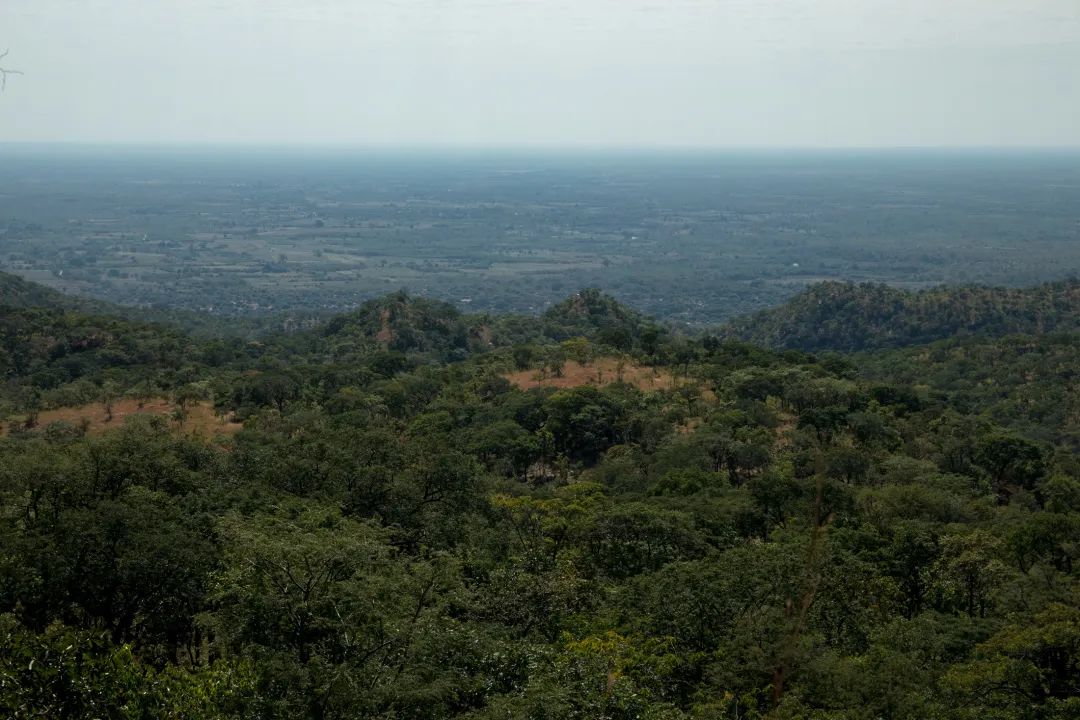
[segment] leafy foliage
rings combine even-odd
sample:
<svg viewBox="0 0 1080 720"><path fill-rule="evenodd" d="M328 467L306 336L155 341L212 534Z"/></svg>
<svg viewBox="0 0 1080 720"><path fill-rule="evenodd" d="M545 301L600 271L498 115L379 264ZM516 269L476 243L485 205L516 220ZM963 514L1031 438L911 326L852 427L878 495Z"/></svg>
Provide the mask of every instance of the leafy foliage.
<svg viewBox="0 0 1080 720"><path fill-rule="evenodd" d="M1080 316L1080 281L1070 280L1023 289L945 286L912 293L880 284L827 282L813 285L781 306L735 320L724 330L728 336L771 347L819 351L828 350L844 352L910 346L962 335L982 335L1035 334L1077 330Z"/></svg>
<svg viewBox="0 0 1080 720"><path fill-rule="evenodd" d="M264 337L259 343L198 338L163 327L43 308L4 311L9 431L0 442L0 709L10 717L131 718L585 718L693 720L708 718L988 718L1062 720L1076 714L1080 480L1070 406L1050 413L1052 402L1070 402L1076 358L1068 335L954 341L872 355L813 355L667 331L587 290L541 319L468 317L440 304L395 294L314 331ZM235 436L210 438L166 418L134 417L94 436L74 427L27 426L20 397L57 405L77 395L140 393L147 383L183 404L203 401L244 422ZM618 381L524 390L506 380L515 371L549 372L556 353L572 353L583 367L599 356L662 367L672 382L651 388Z"/></svg>

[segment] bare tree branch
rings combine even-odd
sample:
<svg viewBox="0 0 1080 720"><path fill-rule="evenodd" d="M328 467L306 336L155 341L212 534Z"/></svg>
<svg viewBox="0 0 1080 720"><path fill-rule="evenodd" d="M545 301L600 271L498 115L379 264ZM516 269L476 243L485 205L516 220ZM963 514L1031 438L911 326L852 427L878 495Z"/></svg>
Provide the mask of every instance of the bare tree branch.
<svg viewBox="0 0 1080 720"><path fill-rule="evenodd" d="M6 83L9 75L22 75L23 73L18 70L10 69L0 66L0 92L6 90ZM0 55L0 62L8 55L9 50L4 50Z"/></svg>

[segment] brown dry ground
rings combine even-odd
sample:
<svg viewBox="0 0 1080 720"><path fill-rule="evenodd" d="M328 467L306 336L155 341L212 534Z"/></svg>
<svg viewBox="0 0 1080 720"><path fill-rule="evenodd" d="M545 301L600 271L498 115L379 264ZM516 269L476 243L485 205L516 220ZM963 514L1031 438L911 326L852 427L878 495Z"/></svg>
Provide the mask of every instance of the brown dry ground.
<svg viewBox="0 0 1080 720"><path fill-rule="evenodd" d="M556 377L548 373L545 377L537 370L529 370L514 372L503 376L521 389L540 387L568 388L590 385L600 387L620 381L619 362L616 358L597 358L586 366L576 361L566 361L561 377ZM675 381L671 374L661 369L640 366L629 362L624 362L621 374L622 381L635 386L644 391L667 389L675 388Z"/></svg>
<svg viewBox="0 0 1080 720"><path fill-rule="evenodd" d="M510 373L503 376L521 389L540 387L569 388L590 385L599 387L614 383L618 380L618 360L614 358L599 358L584 366L575 361L566 361L561 378L548 374L542 377L538 370L529 370ZM644 391L676 388L675 378L665 370L624 362L622 370L622 380ZM780 424L775 428L778 449L791 445L791 434L797 423L797 417L789 413L781 413ZM681 434L690 434L702 424L702 418L698 416L689 418L675 429ZM702 388L701 399L707 403L714 403L717 397L709 388ZM679 384L685 384L688 380L682 379Z"/></svg>
<svg viewBox="0 0 1080 720"><path fill-rule="evenodd" d="M390 325L390 313L389 309L383 309L380 314L381 328L375 337L376 341L384 345L388 345L394 340L394 335Z"/></svg>
<svg viewBox="0 0 1080 720"><path fill-rule="evenodd" d="M53 422L62 421L78 426L84 416L91 422L87 434L97 435L111 429L121 427L126 418L136 415L157 415L170 418L175 405L164 399L158 398L145 402L140 409L137 399L125 398L113 403L112 419L108 420L104 404L100 403L42 411L38 418L38 427L43 428ZM231 422L216 415L211 404L204 402L190 407L182 430L206 436L233 434L242 428L242 423ZM170 427L180 429L175 421L169 419ZM2 430L6 435L8 422Z"/></svg>

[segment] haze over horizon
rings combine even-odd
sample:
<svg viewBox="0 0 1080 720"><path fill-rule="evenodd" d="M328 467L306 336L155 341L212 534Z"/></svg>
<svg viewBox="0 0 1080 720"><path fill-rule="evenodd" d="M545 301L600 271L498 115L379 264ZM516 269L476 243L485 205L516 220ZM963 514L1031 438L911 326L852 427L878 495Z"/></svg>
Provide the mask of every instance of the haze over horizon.
<svg viewBox="0 0 1080 720"><path fill-rule="evenodd" d="M497 3L469 0L263 2L195 0L183 3L124 0L8 0L0 10L0 50L11 49L3 66L20 70L0 97L0 142L306 145L437 147L783 148L1080 146L1080 5L1073 0L915 0L901 4L879 0L671 0L584 0L576 3L536 0Z"/></svg>

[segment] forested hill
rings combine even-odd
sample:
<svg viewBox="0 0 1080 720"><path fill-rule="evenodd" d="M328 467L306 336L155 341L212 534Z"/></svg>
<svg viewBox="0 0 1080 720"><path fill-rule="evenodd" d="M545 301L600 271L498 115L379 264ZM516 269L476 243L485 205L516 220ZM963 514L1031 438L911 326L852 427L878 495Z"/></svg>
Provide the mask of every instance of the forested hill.
<svg viewBox="0 0 1080 720"><path fill-rule="evenodd" d="M0 271L0 307L9 308L81 309L102 308L107 304L61 293L38 283L26 280L16 275Z"/></svg>
<svg viewBox="0 0 1080 720"><path fill-rule="evenodd" d="M233 337L253 337L282 329L287 323L284 317L269 316L257 318L222 318L196 312L166 307L147 307L118 305L92 298L66 294L14 274L0 271L0 307L7 310L18 309L47 310L57 312L72 312L124 320L138 324L152 323L169 326L206 338L226 336Z"/></svg>
<svg viewBox="0 0 1080 720"><path fill-rule="evenodd" d="M461 359L468 352L470 337L479 335L478 323L472 323L449 303L410 296L403 291L366 302L355 311L334 317L313 334L322 341L322 346L337 356L379 349L403 352L420 352L433 354L443 359Z"/></svg>
<svg viewBox="0 0 1080 720"><path fill-rule="evenodd" d="M1029 437L1059 445L1066 453L1080 451L1080 332L1037 335L1015 335L1002 338L973 337L944 340L930 344L860 355L857 364L860 374L870 380L890 383L898 387L912 387L935 396L958 411L976 414L987 420L1008 425Z"/></svg>
<svg viewBox="0 0 1080 720"><path fill-rule="evenodd" d="M905 291L881 284L828 282L813 285L781 306L735 320L725 328L723 335L770 347L820 351L827 350L845 352L873 349L905 347L960 335L1000 336L1017 333L1036 334L1080 328L1080 282L1076 279L1021 289L974 286L944 286L916 292Z"/></svg>
<svg viewBox="0 0 1080 720"><path fill-rule="evenodd" d="M377 350L424 355L439 361L462 360L468 355L517 344L543 344L585 337L613 350L627 351L645 344L655 344L666 331L651 320L597 289L583 289L550 308L540 318L516 315L464 314L449 303L410 295L402 291L368 301L355 311L337 316L306 336L313 340L312 346L338 359Z"/></svg>
<svg viewBox="0 0 1080 720"><path fill-rule="evenodd" d="M167 327L54 308L0 308L0 718L182 718L186 720L781 720L1073 720L1080 716L1080 493L1077 334L955 340L902 350L854 355L767 350L740 341L670 334L599 292L585 290L539 317L463 315L449 305L395 292L317 328L248 339L203 338Z"/></svg>
<svg viewBox="0 0 1080 720"><path fill-rule="evenodd" d="M562 340L577 336L595 338L606 345L628 349L644 339L654 338L659 330L655 322L636 311L621 304L612 297L594 288L587 288L548 309L541 318L544 332L551 339Z"/></svg>

